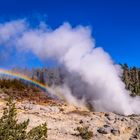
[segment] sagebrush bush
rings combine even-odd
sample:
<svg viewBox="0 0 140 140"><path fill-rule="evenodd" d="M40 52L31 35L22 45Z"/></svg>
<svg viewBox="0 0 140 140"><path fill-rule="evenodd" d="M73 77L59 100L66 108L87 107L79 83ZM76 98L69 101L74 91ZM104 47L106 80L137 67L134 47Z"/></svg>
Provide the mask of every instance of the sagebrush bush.
<svg viewBox="0 0 140 140"><path fill-rule="evenodd" d="M82 127L77 127L77 130L79 134L77 135L80 136L82 137L82 139L89 140L93 137L93 132L89 130L89 128L84 126Z"/></svg>
<svg viewBox="0 0 140 140"><path fill-rule="evenodd" d="M47 138L47 124L45 123L36 127L32 129L28 132L26 130L29 123L29 119L21 123L18 123L16 110L15 105L11 99L9 99L7 103L7 107L4 110L3 115L0 119L0 140L46 140Z"/></svg>

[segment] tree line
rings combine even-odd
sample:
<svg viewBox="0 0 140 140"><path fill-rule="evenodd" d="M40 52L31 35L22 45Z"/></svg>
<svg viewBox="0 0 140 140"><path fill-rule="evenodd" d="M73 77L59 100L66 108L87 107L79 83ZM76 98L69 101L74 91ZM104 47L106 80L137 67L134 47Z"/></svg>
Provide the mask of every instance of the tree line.
<svg viewBox="0 0 140 140"><path fill-rule="evenodd" d="M122 79L124 81L126 88L127 89L131 91L131 95L133 96L140 95L140 68L136 68L135 66L133 67L128 67L128 66L127 64L123 64L122 66L123 70L123 74Z"/></svg>
<svg viewBox="0 0 140 140"><path fill-rule="evenodd" d="M38 68L30 70L28 69L14 69L14 71L17 71L22 73L25 74L31 78L40 82L44 84L46 84L50 86L53 85L61 85L63 82L64 77L63 72L60 67L57 67L53 68ZM132 92L130 93L132 96L139 95L140 95L140 68L132 67L130 67L126 64L121 64L123 71L122 79L125 84L126 89L130 90ZM22 89L22 86L18 86L21 87Z"/></svg>
<svg viewBox="0 0 140 140"><path fill-rule="evenodd" d="M125 84L125 88L131 91L130 92L131 96L134 96L139 95L140 97L140 68L136 68L134 65L134 67L130 67L126 64L121 64L123 71L122 79ZM62 73L61 69L57 68L51 69L47 69L44 68L40 69L35 69L33 73L32 74L32 78L34 78L43 83L45 82L50 85L54 84L58 85L62 83L64 77Z"/></svg>

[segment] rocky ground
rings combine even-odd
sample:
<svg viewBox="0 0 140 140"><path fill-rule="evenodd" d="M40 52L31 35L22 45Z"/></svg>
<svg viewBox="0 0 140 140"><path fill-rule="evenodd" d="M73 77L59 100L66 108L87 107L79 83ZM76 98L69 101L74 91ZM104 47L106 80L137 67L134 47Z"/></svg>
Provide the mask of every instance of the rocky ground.
<svg viewBox="0 0 140 140"><path fill-rule="evenodd" d="M39 104L35 102L26 100L22 100L24 101L16 101L16 105L18 113L18 117L19 121L23 121L29 118L30 119L30 123L28 129L28 130L35 126L36 126L44 122L47 122L48 126L48 140L82 140L82 131L80 134L77 128L83 128L87 129L86 133L90 132L91 133L92 131L93 136L91 136L91 140L140 140L140 116L134 116L136 115L128 116L123 116L112 113L96 112L91 112L89 111L85 108L80 108L73 106L65 104L67 103L54 102L54 101L47 103L39 103ZM0 115L2 115L2 111L5 106L5 102L6 103L4 99L6 95L2 94L0 94Z"/></svg>

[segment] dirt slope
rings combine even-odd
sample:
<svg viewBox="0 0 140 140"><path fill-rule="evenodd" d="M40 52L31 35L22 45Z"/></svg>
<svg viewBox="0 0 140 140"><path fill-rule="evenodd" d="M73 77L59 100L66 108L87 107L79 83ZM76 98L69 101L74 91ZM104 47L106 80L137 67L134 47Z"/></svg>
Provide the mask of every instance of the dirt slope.
<svg viewBox="0 0 140 140"><path fill-rule="evenodd" d="M48 126L48 140L82 140L81 136L78 136L79 132L77 131L77 127L89 127L89 130L93 132L93 137L90 139L95 140L140 140L140 116L127 116L127 117L111 113L97 112L91 112L84 108L78 108L74 106L68 105L64 103L52 102L42 104L38 104L32 101L25 100L23 101L16 101L16 105L18 113L18 117L19 121L23 121L29 118L30 119L30 123L28 129L28 130L35 126L36 126L44 122L47 122ZM0 115L2 115L2 110L5 106L5 101L1 98L5 97L5 95L1 95L0 102Z"/></svg>

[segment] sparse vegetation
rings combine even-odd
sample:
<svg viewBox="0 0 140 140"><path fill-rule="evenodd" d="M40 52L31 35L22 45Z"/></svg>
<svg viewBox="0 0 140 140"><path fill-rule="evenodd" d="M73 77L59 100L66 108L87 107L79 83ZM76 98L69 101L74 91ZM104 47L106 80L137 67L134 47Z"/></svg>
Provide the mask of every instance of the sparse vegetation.
<svg viewBox="0 0 140 140"><path fill-rule="evenodd" d="M39 92L40 90L40 89L34 86L29 83L22 80L16 79L7 79L3 78L1 79L0 80L0 88L3 89L11 89L18 90L22 91L26 89L31 89L35 91L35 92Z"/></svg>
<svg viewBox="0 0 140 140"><path fill-rule="evenodd" d="M93 132L89 130L89 127L84 126L82 127L77 127L77 129L75 130L77 130L79 134L76 136L81 136L82 138L82 139L86 140L90 140L93 136Z"/></svg>
<svg viewBox="0 0 140 140"><path fill-rule="evenodd" d="M0 119L0 140L46 140L47 138L47 124L45 123L36 127L32 129L28 132L26 130L29 123L29 120L27 120L21 123L17 123L17 115L15 105L11 99L9 99L7 105L7 106L4 110L3 115Z"/></svg>
<svg viewBox="0 0 140 140"><path fill-rule="evenodd" d="M45 91L43 91L38 87L36 87L36 86L24 81L16 79L2 79L4 78L0 79L0 91L1 89L0 93L4 93L11 97L13 97L20 100L28 99L29 100L34 100L34 101L43 103L44 102L48 102L50 99L47 95Z"/></svg>

